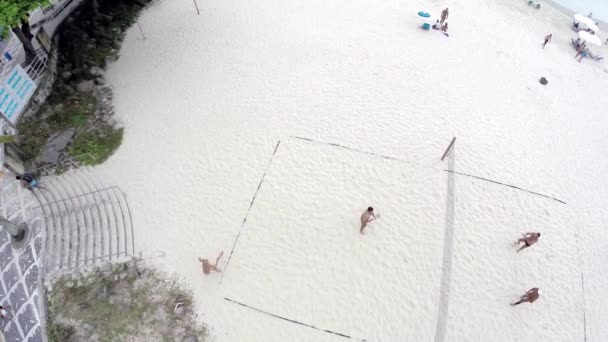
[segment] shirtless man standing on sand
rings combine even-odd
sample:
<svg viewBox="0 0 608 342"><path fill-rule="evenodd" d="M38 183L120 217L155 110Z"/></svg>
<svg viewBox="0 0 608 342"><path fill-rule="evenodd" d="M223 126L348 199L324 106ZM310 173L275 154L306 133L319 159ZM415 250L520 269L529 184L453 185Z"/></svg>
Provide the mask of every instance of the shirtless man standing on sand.
<svg viewBox="0 0 608 342"><path fill-rule="evenodd" d="M514 303L511 303L512 306L518 305L522 303L527 302L532 303L538 299L542 293L542 291L538 288L533 288L529 290L526 293L520 297L520 300Z"/></svg>
<svg viewBox="0 0 608 342"><path fill-rule="evenodd" d="M374 210L372 207L368 207L366 211L361 215L361 224L360 233L364 235L364 229L367 225L370 222L377 218L376 217L373 211Z"/></svg>
<svg viewBox="0 0 608 342"><path fill-rule="evenodd" d="M517 250L517 254L518 253L522 250L529 247L533 244L536 243L541 235L540 232L532 233L529 232L525 234L524 233L523 237L517 240L516 245L518 245L523 242L524 244L522 247Z"/></svg>

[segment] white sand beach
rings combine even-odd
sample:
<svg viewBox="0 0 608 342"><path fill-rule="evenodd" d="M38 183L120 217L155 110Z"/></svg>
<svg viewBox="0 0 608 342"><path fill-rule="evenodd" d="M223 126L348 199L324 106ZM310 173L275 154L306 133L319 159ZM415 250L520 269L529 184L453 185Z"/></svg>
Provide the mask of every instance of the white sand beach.
<svg viewBox="0 0 608 342"><path fill-rule="evenodd" d="M175 274L191 288L202 320L208 324L214 341L342 341L346 339L378 341L608 341L607 253L608 191L608 116L608 65L586 59L577 64L571 44L570 17L548 5L537 11L523 1L489 0L419 2L355 0L270 1L198 0L200 16L189 1L157 0L144 12L139 21L146 39L135 25L127 34L119 60L108 67L107 78L113 87L117 117L127 129L122 147L96 171L116 181L127 194L133 213L136 247L151 265ZM430 11L434 20L445 6L450 8L448 37L419 29L418 10ZM529 230L543 233L538 243L518 254L511 243ZM213 259L222 249L225 254L219 265L226 272L203 275L197 257ZM359 216L370 205L382 216L370 225L365 235L359 234ZM508 305L533 286L544 290L540 299L532 304ZM453 136L458 137L449 164L439 159ZM521 188L515 188L462 175L474 175ZM542 50L543 36L553 32L553 40ZM550 81L545 87L537 81L544 76ZM607 46L597 50L608 58ZM446 173L448 167L462 174Z"/></svg>

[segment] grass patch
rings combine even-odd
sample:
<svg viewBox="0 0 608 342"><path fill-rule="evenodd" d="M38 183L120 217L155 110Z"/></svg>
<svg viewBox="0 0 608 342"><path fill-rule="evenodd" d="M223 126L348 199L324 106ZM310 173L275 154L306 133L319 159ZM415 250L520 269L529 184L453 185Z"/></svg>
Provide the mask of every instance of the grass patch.
<svg viewBox="0 0 608 342"><path fill-rule="evenodd" d="M196 316L193 310L191 294L174 281L165 279L152 271L140 268L133 261L114 265L113 271L90 274L76 281L71 277L65 277L56 281L48 293L49 315L48 328L49 342L82 341L94 340L103 342L126 341L181 341L187 336L195 336L204 342L207 335L206 327L196 322ZM179 314L174 310L176 303L180 303L182 310Z"/></svg>
<svg viewBox="0 0 608 342"><path fill-rule="evenodd" d="M95 122L100 118L90 119L97 105L93 96L77 92L77 86L81 81L99 78L99 75L91 75L90 70L94 66L104 69L107 61L117 58L120 45L127 29L135 23L143 7L150 0L98 0L100 15L95 15L90 2L86 2L71 14L72 18L64 22L59 29L59 55L57 65L58 75L51 93L46 99L46 103L34 116L21 120L18 126L20 137L18 144L22 153L20 157L26 164L35 165L34 161L40 154L49 137L56 133L68 128L76 128L77 140L68 155L75 156L90 154L94 156L79 158L86 164L95 164L103 162L115 151L122 138L122 130L114 130L103 123ZM66 77L61 76L64 72L68 72ZM92 131L96 134L86 133Z"/></svg>
<svg viewBox="0 0 608 342"><path fill-rule="evenodd" d="M67 100L59 107L51 107L51 105L45 105L41 107L36 116L19 121L18 130L20 137L20 147L24 161L30 161L37 157L51 135L68 128L80 128L86 126L95 109L96 101L93 96L85 95Z"/></svg>
<svg viewBox="0 0 608 342"><path fill-rule="evenodd" d="M93 165L101 163L108 159L116 150L121 144L123 136L123 128L116 129L108 129L108 132L84 132L77 134L69 151L69 155L77 159L85 165Z"/></svg>
<svg viewBox="0 0 608 342"><path fill-rule="evenodd" d="M72 327L55 324L52 322L47 323L47 328L48 342L62 342L69 341L71 336L74 334L74 330Z"/></svg>
<svg viewBox="0 0 608 342"><path fill-rule="evenodd" d="M84 322L94 322L96 331L102 332L99 341L119 341L121 336L137 333L137 329L141 323L141 318L143 314L151 309L151 304L145 299L151 295L150 288L136 289L131 286L125 286L121 283L115 283L110 280L115 273L104 278L101 278L85 286L75 287L66 287L66 281L60 281L57 285L61 293L52 303L51 309L54 315L70 316ZM128 303L116 303L109 301L107 297L99 298L99 290L105 288L107 292L123 291L127 293L124 297L130 299ZM74 332L72 327L56 324L54 332L63 337ZM66 341L66 339L58 339L57 341Z"/></svg>

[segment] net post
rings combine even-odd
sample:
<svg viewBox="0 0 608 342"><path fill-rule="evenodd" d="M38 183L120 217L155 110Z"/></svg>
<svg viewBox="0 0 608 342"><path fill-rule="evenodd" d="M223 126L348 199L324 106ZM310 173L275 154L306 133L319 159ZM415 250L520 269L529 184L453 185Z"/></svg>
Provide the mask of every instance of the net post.
<svg viewBox="0 0 608 342"><path fill-rule="evenodd" d="M453 148L456 140L456 137L453 137L453 138L448 146L445 151L442 157L441 156L441 161L442 161L449 155Z"/></svg>

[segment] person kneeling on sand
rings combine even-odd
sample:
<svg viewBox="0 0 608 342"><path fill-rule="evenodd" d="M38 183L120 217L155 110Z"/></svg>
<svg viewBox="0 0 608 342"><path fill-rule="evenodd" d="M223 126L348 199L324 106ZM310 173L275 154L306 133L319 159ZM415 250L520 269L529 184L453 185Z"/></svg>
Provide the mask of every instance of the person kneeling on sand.
<svg viewBox="0 0 608 342"><path fill-rule="evenodd" d="M368 207L366 211L361 215L361 224L360 233L364 235L364 230L368 223L376 219L376 217L373 211L374 210L372 207Z"/></svg>
<svg viewBox="0 0 608 342"><path fill-rule="evenodd" d="M541 235L540 232L528 232L521 237L523 238L518 239L515 244L518 245L523 242L524 244L522 247L517 250L518 253L522 250L529 247L533 244L536 243Z"/></svg>
<svg viewBox="0 0 608 342"><path fill-rule="evenodd" d="M538 299L542 293L542 291L538 288L533 288L529 290L526 293L520 297L519 301L515 302L516 303L511 303L512 306L518 305L522 303L527 302L532 303Z"/></svg>
<svg viewBox="0 0 608 342"><path fill-rule="evenodd" d="M200 257L199 257L198 261L202 263L202 269L204 274L210 274L211 271L221 272L221 269L217 268L219 261L222 257L223 255L223 251L221 251L216 259L215 264L211 264L208 259L204 259Z"/></svg>

